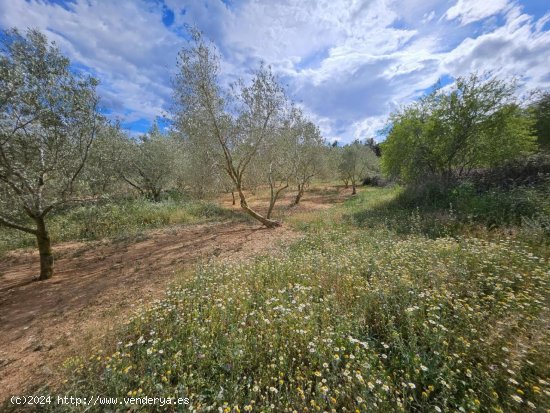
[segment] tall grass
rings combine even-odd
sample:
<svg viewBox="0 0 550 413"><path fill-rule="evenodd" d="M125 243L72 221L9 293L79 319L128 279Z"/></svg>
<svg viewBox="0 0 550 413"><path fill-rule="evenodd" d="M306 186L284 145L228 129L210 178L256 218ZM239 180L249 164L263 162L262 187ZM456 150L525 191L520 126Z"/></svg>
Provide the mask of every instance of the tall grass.
<svg viewBox="0 0 550 413"><path fill-rule="evenodd" d="M47 222L53 242L77 240L92 240L104 238L120 238L134 236L148 229L157 228L165 226L187 224L240 217L240 215L220 207L214 203L192 200L167 199L161 202L156 203L141 199L130 199L126 200L106 201L100 203L83 205L58 212L52 215ZM31 236L21 232L0 227L0 253L15 248L35 246L35 239Z"/></svg>
<svg viewBox="0 0 550 413"><path fill-rule="evenodd" d="M500 189L496 188L483 192L478 192L473 185L466 183L450 189L424 187L420 190L402 188L397 186L389 188L366 188L356 197L348 201L342 211L342 218L344 222L356 227L365 228L385 229L401 235L414 234L435 238L445 236L471 235L491 238L491 231L500 237L507 233L516 235L525 242L545 248L550 244L550 180L533 187L518 187L510 189Z"/></svg>

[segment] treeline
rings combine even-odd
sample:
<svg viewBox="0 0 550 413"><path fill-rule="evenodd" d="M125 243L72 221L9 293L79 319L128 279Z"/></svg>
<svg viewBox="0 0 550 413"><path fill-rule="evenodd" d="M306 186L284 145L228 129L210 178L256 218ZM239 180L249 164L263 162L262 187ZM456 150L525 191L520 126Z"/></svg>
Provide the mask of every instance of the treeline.
<svg viewBox="0 0 550 413"><path fill-rule="evenodd" d="M2 34L0 61L0 225L36 236L41 267L39 279L48 279L54 274L53 257L47 219L55 211L79 203L92 201L102 197L122 197L137 193L158 202L167 191L185 192L199 198L222 192L231 193L244 211L268 227L281 225L272 217L275 204L285 190L294 189L296 193L293 203L298 204L313 178L340 178L354 189L367 173L377 173L378 161L371 148L357 142L342 148L327 145L318 128L288 97L269 67L261 65L248 82L239 81L226 88L221 86L219 75L220 58L213 44L204 40L198 32L192 32L192 40L179 54L177 75L174 81L174 102L170 128L165 132L155 123L149 132L137 137L128 136L117 122L109 122L103 113L96 90L98 80L74 71L66 57L38 31L29 29L25 35L13 29ZM259 187L269 188L270 197L263 213L248 205L247 194Z"/></svg>

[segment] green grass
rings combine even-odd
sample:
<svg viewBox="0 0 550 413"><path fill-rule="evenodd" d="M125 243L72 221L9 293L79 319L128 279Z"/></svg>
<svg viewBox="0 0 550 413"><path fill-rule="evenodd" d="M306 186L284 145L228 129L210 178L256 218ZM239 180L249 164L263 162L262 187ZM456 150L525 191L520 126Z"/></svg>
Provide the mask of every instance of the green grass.
<svg viewBox="0 0 550 413"><path fill-rule="evenodd" d="M433 238L448 236L473 236L488 239L499 239L506 236L510 236L535 249L538 253L548 256L550 244L550 182L546 181L535 187L518 187L510 190L494 189L479 193L470 185L464 184L448 191L427 191L417 192L397 186L385 188L365 188L355 197L347 201L340 209L340 224L365 229L386 230L399 236L408 235L421 235Z"/></svg>
<svg viewBox="0 0 550 413"><path fill-rule="evenodd" d="M65 241L82 240L93 240L105 238L121 238L132 237L140 234L145 230L173 225L180 225L219 220L231 219L243 219L242 215L222 208L213 203L193 200L177 200L169 199L156 203L141 199L131 199L127 200L107 201L96 204L82 205L52 214L47 223L53 243ZM0 227L0 253L17 248L35 246L35 240L33 236L21 232Z"/></svg>
<svg viewBox="0 0 550 413"><path fill-rule="evenodd" d="M165 408L133 404L130 411L263 412L544 412L550 405L550 338L547 334L550 298L548 251L544 232L539 244L522 236L523 232L533 234L538 224L527 224L546 211L544 202L532 216L524 215L530 208L510 209L509 205L523 202L520 198L544 200L545 193L539 188L487 196L480 201L464 195L452 210L437 202L413 203L402 187L382 188L362 188L360 194L328 210L296 214L286 221L305 232L304 238L275 257L258 257L253 264L213 263L199 267L192 277L178 280L165 298L142 310L119 329L118 340L92 353L67 360L66 381L55 393L83 397L93 394L126 397L189 397L190 405ZM483 214L472 220L472 211L487 211L493 197L509 197L510 203L499 203L494 216L519 216L490 226ZM101 406L55 406L50 411L104 411Z"/></svg>
<svg viewBox="0 0 550 413"><path fill-rule="evenodd" d="M544 326L548 315L548 263L509 239L496 243L475 239L409 237L400 241L385 233L327 229L315 231L289 249L283 259L261 258L252 265L209 265L200 268L193 280L169 290L167 296L133 318L120 334L120 342L111 349L68 361L68 377L60 393L81 396L96 394L124 396L189 397L192 409L176 410L241 412L332 411L340 412L445 411L543 411L550 401L548 370L550 342ZM151 411L135 405L135 411ZM103 411L95 406L86 411Z"/></svg>
<svg viewBox="0 0 550 413"><path fill-rule="evenodd" d="M521 242L538 254L546 257L550 256L550 182L546 181L536 186L514 188L510 190L494 190L478 193L469 185L463 185L448 191L412 191L397 185L382 188L362 187L357 195L331 209L310 213L296 214L288 218L287 222L296 229L306 231L325 229L354 228L369 231L382 231L399 238L415 235L425 236L430 238L467 236L493 240L509 237Z"/></svg>

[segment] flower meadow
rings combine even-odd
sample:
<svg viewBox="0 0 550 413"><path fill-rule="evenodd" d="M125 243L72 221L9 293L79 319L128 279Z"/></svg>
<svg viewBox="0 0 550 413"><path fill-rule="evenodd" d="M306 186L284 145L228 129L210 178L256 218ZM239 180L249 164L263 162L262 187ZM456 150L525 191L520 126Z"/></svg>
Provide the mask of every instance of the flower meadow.
<svg viewBox="0 0 550 413"><path fill-rule="evenodd" d="M550 405L548 314L549 265L511 240L491 242L478 239L409 237L401 240L387 235L340 229L315 231L287 249L281 257L261 257L250 263L213 263L200 266L192 279L169 290L165 298L136 314L123 329L115 349L68 360L68 377L60 392L78 396L93 394L159 397L188 397L191 405L155 407L160 411L232 412L544 412ZM55 406L57 412L64 409L95 411L96 407ZM151 411L151 406L135 406L129 411Z"/></svg>

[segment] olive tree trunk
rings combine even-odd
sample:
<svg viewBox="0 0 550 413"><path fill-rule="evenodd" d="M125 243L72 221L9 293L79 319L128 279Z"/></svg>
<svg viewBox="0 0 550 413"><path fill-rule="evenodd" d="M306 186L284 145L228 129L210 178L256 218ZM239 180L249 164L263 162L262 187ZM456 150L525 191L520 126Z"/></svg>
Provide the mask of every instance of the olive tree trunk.
<svg viewBox="0 0 550 413"><path fill-rule="evenodd" d="M300 185L299 183L298 188L298 192L294 200L293 205L298 205L301 200L302 197L304 192L305 185Z"/></svg>
<svg viewBox="0 0 550 413"><path fill-rule="evenodd" d="M239 195L241 208L248 214L260 222L268 228L272 228L276 227L281 226L281 222L267 218L261 215L249 207L244 194L241 187L237 188Z"/></svg>
<svg viewBox="0 0 550 413"><path fill-rule="evenodd" d="M51 242L49 234L46 227L44 217L39 217L35 218L37 228L36 233L37 243L40 256L40 271L39 280L46 280L52 277L54 273L54 260L51 247Z"/></svg>

